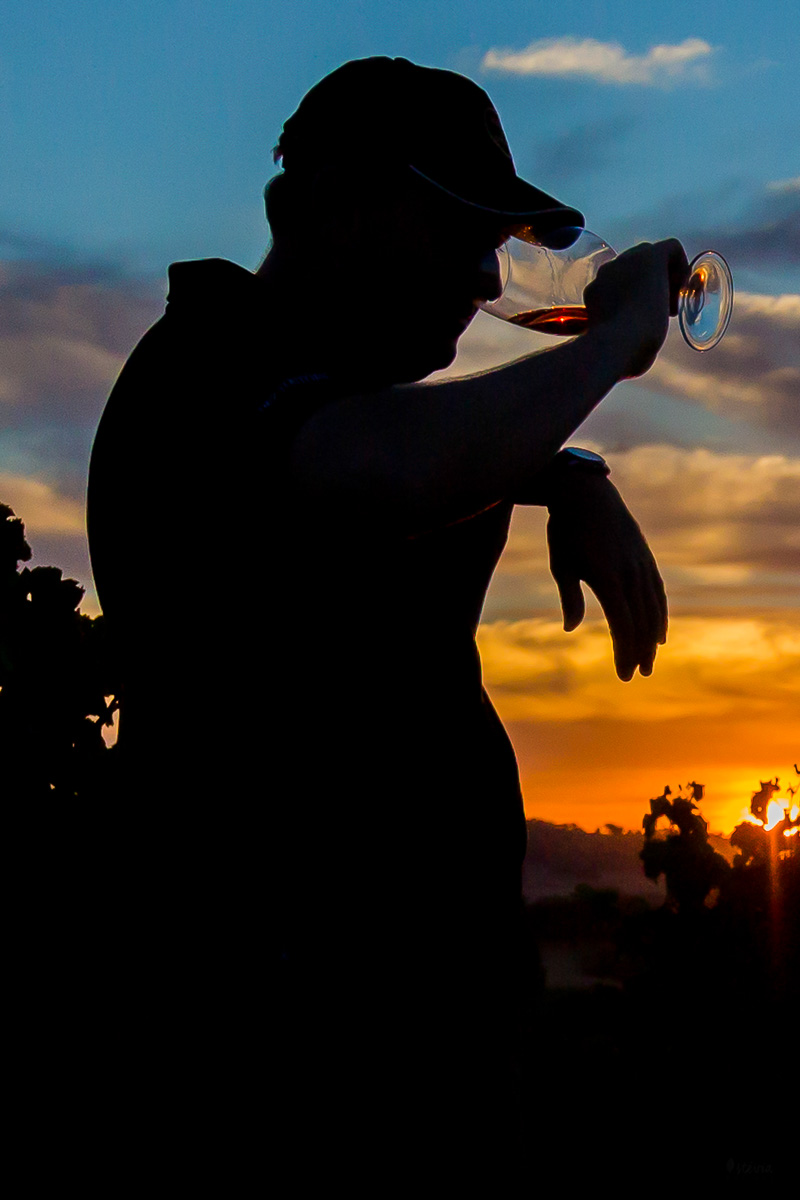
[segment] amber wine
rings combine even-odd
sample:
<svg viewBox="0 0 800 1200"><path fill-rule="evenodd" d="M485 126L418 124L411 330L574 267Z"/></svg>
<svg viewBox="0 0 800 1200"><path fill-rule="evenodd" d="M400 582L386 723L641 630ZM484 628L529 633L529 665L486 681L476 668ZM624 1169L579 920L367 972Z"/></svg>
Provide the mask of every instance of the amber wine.
<svg viewBox="0 0 800 1200"><path fill-rule="evenodd" d="M577 305L551 307L527 311L510 318L510 323L539 332L559 336L573 336L585 331L588 319L586 307Z"/></svg>

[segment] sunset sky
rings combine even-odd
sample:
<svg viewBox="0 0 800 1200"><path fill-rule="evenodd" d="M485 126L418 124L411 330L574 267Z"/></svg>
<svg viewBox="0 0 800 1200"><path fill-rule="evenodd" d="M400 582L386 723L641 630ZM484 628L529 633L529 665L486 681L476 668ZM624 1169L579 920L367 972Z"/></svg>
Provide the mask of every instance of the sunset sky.
<svg viewBox="0 0 800 1200"><path fill-rule="evenodd" d="M588 225L620 250L638 240L679 236L691 255L710 246L726 254L737 286L734 317L722 345L704 356L687 348L675 328L657 364L642 381L620 385L572 440L606 454L615 480L650 540L667 583L672 624L652 677L623 684L614 676L610 642L595 605L577 632L565 635L547 562L542 511L518 508L509 544L488 596L480 637L486 683L518 749L528 815L595 828L608 821L638 829L649 798L690 779L707 785L703 811L714 830L729 833L759 782L779 774L785 788L800 760L800 77L800 7L733 0L724 5L509 1L347 0L138 0L130 5L87 0L4 0L0 16L0 496L23 520L38 563L58 565L88 588L84 611L96 612L84 530L85 481L92 436L108 392L126 356L163 308L168 263L189 258L225 257L255 269L268 241L261 196L282 124L314 82L346 59L382 53L463 72L485 86L499 110L520 174L586 213ZM466 334L451 374L491 366L547 344L546 339L480 314ZM349 287L355 322L361 279Z"/></svg>

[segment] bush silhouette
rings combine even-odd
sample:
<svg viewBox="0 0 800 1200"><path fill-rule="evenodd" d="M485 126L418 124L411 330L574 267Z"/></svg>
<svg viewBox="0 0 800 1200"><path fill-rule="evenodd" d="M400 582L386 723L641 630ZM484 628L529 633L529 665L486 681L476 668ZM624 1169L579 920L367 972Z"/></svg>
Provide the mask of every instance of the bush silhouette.
<svg viewBox="0 0 800 1200"><path fill-rule="evenodd" d="M63 578L60 568L20 566L32 557L22 522L8 506L0 503L0 755L3 794L11 799L103 799L112 775L116 756L103 739L103 727L111 727L119 705L119 688L109 664L103 617L92 618L78 611L85 591L75 580Z"/></svg>
<svg viewBox="0 0 800 1200"><path fill-rule="evenodd" d="M641 855L647 877L654 880L664 873L667 889L667 903L683 913L698 909L705 904L713 888L723 887L730 869L728 862L708 843L708 826L700 814L694 801L702 796L702 784L691 784L692 799L680 795L670 801L671 789L667 786L663 794L650 801L650 813L643 818L645 842ZM657 824L660 818L667 818L671 830L663 837L658 835Z"/></svg>
<svg viewBox="0 0 800 1200"><path fill-rule="evenodd" d="M776 1022L791 1020L798 1001L798 944L800 929L800 836L795 832L800 821L786 805L783 818L768 829L766 805L779 788L777 779L755 792L751 804L752 819L737 826L729 840L737 852L731 866L708 845L707 825L691 800L681 796L669 801L670 789L650 802L650 812L644 817L645 843L641 856L649 879L665 873L668 899L649 924L648 968L637 982L662 1004L667 996L673 1009L691 1004L723 1018L729 1035L746 1023L758 1027L770 1016ZM666 817L671 827L664 833L655 829L659 817Z"/></svg>

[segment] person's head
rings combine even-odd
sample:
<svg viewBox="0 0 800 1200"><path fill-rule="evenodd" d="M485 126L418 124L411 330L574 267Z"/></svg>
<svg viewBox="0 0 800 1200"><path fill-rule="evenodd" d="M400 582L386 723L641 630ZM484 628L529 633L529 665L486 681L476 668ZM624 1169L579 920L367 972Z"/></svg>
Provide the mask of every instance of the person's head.
<svg viewBox="0 0 800 1200"><path fill-rule="evenodd" d="M452 362L458 341L481 301L495 298L501 289L496 250L511 230L525 225L545 242L562 228L583 226L583 216L518 178L498 117L485 92L471 81L452 72L416 66L403 59L374 58L349 62L313 87L284 127L274 158L284 169L265 189L266 210L273 237L272 257L292 267L294 304L303 296L314 321L324 320L328 338L345 355L355 353L372 360L393 381L417 379Z"/></svg>

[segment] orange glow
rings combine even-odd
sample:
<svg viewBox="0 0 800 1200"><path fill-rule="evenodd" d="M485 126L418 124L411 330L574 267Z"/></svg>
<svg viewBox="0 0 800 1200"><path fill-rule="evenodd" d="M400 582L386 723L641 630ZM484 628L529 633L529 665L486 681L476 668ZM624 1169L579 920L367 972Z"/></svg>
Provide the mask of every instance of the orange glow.
<svg viewBox="0 0 800 1200"><path fill-rule="evenodd" d="M660 651L652 678L635 677L625 685L616 678L606 622L589 616L580 628L566 637L559 621L540 618L486 621L478 632L485 684L514 745L519 764L527 816L557 823L575 823L591 832L609 822L638 831L650 800L670 784L674 795L692 779L706 785L700 808L711 832L728 836L743 821L753 821L750 800L764 783L775 779L800 785L792 765L799 760L796 699L800 703L800 635L795 617L782 613L775 617L716 615L673 618L667 645ZM529 531L519 526L522 549Z"/></svg>
<svg viewBox="0 0 800 1200"><path fill-rule="evenodd" d="M650 797L660 794L667 783L678 796L678 783L693 779L705 783L705 794L698 807L711 832L729 836L742 822L764 827L750 810L750 800L759 783L771 774L762 759L747 771L726 769L723 759L729 752L729 742L720 742L718 761L704 762L704 747L690 745L691 758L678 738L657 742L662 729L636 729L636 737L611 738L608 730L586 723L552 731L556 734L550 743L547 726L533 729L510 722L510 733L519 757L526 815L558 824L574 823L591 832L610 820L628 830L640 830L643 815L648 810ZM629 757L631 762L613 763L615 749L620 760ZM778 774L782 765L776 754L776 765ZM784 819L784 808L780 808L778 820Z"/></svg>

